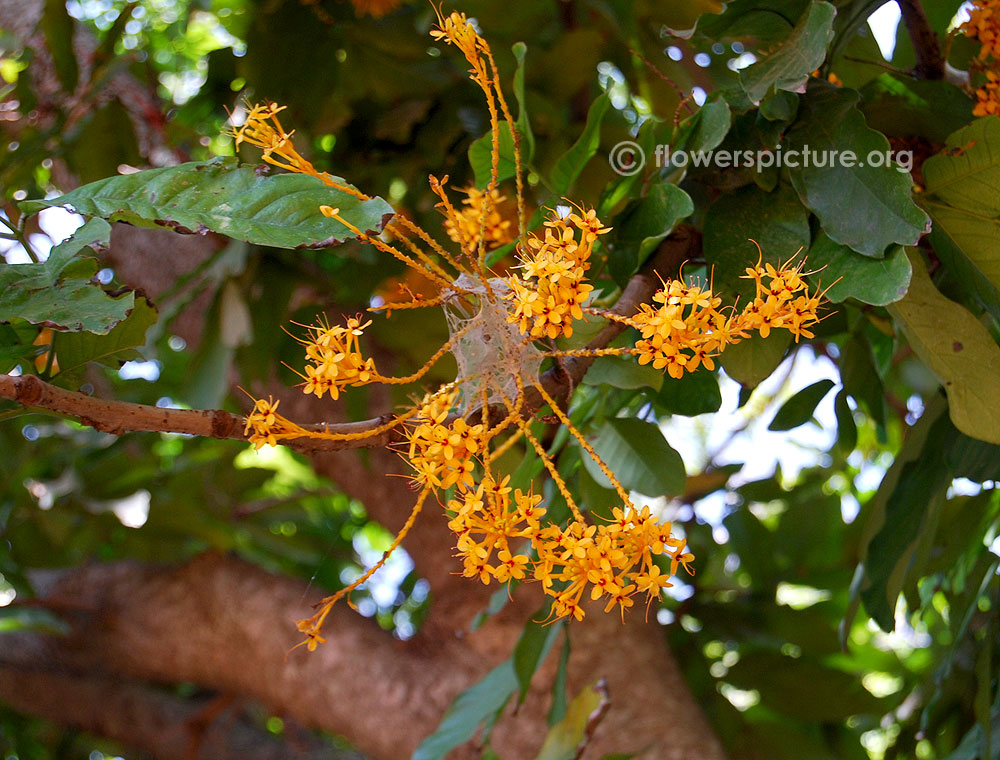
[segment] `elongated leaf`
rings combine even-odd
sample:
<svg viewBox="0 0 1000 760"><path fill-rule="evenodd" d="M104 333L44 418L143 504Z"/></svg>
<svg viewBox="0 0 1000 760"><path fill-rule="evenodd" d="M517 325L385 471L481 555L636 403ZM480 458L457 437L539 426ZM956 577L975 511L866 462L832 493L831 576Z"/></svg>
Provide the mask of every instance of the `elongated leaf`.
<svg viewBox="0 0 1000 760"><path fill-rule="evenodd" d="M916 353L940 379L948 396L950 416L956 427L968 436L1000 445L1000 408L996 403L994 392L1000 385L1000 349L986 328L965 308L943 296L934 286L918 253L909 252L913 275L908 293L905 298L889 307L891 314L900 321Z"/></svg>
<svg viewBox="0 0 1000 760"><path fill-rule="evenodd" d="M740 83L749 99L758 104L772 89L802 91L810 74L821 65L826 57L827 47L833 37L833 22L836 12L834 6L822 0L813 0L805 13L783 43L771 54L741 72Z"/></svg>
<svg viewBox="0 0 1000 760"><path fill-rule="evenodd" d="M74 92L79 78L79 69L73 46L73 35L74 23L67 11L65 0L45 0L40 25L44 35L47 49L52 58L57 75L63 89L68 93Z"/></svg>
<svg viewBox="0 0 1000 760"><path fill-rule="evenodd" d="M818 405L835 384L831 379L823 379L799 391L786 401L776 413L768 427L772 431L784 431L792 429L808 422L812 417Z"/></svg>
<svg viewBox="0 0 1000 760"><path fill-rule="evenodd" d="M518 684L512 661L508 659L493 669L481 681L465 690L456 698L436 731L419 745L410 760L441 760L453 749L471 739L482 722L487 720L501 709L517 690Z"/></svg>
<svg viewBox="0 0 1000 760"><path fill-rule="evenodd" d="M868 612L883 630L890 631L894 628L896 601L910 570L909 564L919 544L922 528L941 508L951 476L941 444L941 436L947 429L947 418L941 416L932 425L924 426L927 431L918 455L903 464L896 477L884 479L875 503L878 511L883 512L883 523L866 548L865 568L866 584L860 594Z"/></svg>
<svg viewBox="0 0 1000 760"><path fill-rule="evenodd" d="M868 256L880 258L891 244L913 245L930 227L926 214L911 200L912 181L908 173L893 165L886 165L890 147L885 137L865 124L864 117L857 107L858 96L856 92L813 80L806 95L802 98L799 116L787 137L787 149L798 151L795 167L786 163L793 184L803 203L818 216L825 232L834 240Z"/></svg>
<svg viewBox="0 0 1000 760"><path fill-rule="evenodd" d="M544 660L561 630L563 621L547 625L542 622L548 615L549 607L547 603L525 626L514 650L512 660L519 687L519 703L523 703L531 684L535 672Z"/></svg>
<svg viewBox="0 0 1000 760"><path fill-rule="evenodd" d="M591 104L584 129L577 141L557 161L551 172L551 184L556 196L563 196L568 192L585 166L596 153L599 147L601 124L610 104L607 94L602 94Z"/></svg>
<svg viewBox="0 0 1000 760"><path fill-rule="evenodd" d="M108 241L111 226L97 218L88 222L71 237L53 248L47 260L40 263L9 265L0 261L0 322L20 318L32 323L60 330L106 333L126 316L134 304L131 292L116 298L109 296L94 278L99 266L94 258L76 257L87 246Z"/></svg>
<svg viewBox="0 0 1000 760"><path fill-rule="evenodd" d="M564 718L551 728L540 751L535 760L575 760L585 748L597 724L610 704L606 689L598 682L583 689L571 702Z"/></svg>
<svg viewBox="0 0 1000 760"><path fill-rule="evenodd" d="M571 652L571 644L568 627L567 627L555 677L553 681L551 706L547 718L548 725L553 726L564 718L567 711L567 684L569 659Z"/></svg>
<svg viewBox="0 0 1000 760"><path fill-rule="evenodd" d="M484 136L475 141L470 147L468 153L469 162L474 172L475 183L478 188L483 189L489 185L492 168L492 135L488 132ZM507 121L501 121L499 125L499 147L498 182L502 182L515 176L516 169L513 138Z"/></svg>
<svg viewBox="0 0 1000 760"><path fill-rule="evenodd" d="M729 105L719 97L706 102L696 113L679 124L676 138L673 144L674 150L684 150L691 153L712 150L722 143L732 124L732 117Z"/></svg>
<svg viewBox="0 0 1000 760"><path fill-rule="evenodd" d="M341 216L360 230L379 232L393 210L381 197L362 201L352 194L326 186L317 178L299 174L268 174L258 166L240 166L235 158L217 158L206 162L194 162L99 180L54 199L25 202L21 208L30 213L52 206L71 206L84 215L127 222L136 226L169 228L179 232L204 234L210 231L255 244L284 248L325 248L355 236L340 222L324 216L319 210L321 204L339 208Z"/></svg>
<svg viewBox="0 0 1000 760"><path fill-rule="evenodd" d="M535 140L530 124L529 115L527 109L524 80L525 76L525 59L527 52L527 46L522 42L517 42L511 48L517 62L517 67L514 74L513 87L519 110L516 122L516 127L521 140L522 158L525 162L530 162L534 156Z"/></svg>
<svg viewBox="0 0 1000 760"><path fill-rule="evenodd" d="M680 456L667 442L657 425L634 418L614 418L605 423L593 445L595 449L626 489L635 490L647 496L676 495L684 492L686 482L684 464ZM611 484L590 457L584 457L584 463L590 473L600 485L607 487Z"/></svg>

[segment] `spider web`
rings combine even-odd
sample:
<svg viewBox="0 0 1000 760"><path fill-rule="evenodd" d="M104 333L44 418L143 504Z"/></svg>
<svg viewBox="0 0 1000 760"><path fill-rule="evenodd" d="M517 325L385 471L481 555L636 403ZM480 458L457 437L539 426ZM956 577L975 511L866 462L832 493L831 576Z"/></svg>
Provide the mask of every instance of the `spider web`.
<svg viewBox="0 0 1000 760"><path fill-rule="evenodd" d="M464 332L455 342L451 350L457 362L460 394L459 409L461 413L467 413L482 403L484 387L488 403L512 402L518 394L517 377L521 379L522 386L535 385L544 355L522 336L516 324L508 322L508 314L502 297L511 290L504 280L496 278L490 280L489 285L495 297L492 301L487 295L487 289L483 281L463 273L454 283L460 290L476 295L474 299L458 292L446 302L445 313L451 337Z"/></svg>

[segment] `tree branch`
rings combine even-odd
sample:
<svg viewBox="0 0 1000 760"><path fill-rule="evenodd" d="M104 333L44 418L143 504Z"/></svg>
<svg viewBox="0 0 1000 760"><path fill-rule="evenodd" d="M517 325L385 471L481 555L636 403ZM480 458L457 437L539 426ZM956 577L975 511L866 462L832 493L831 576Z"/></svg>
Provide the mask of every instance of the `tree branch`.
<svg viewBox="0 0 1000 760"><path fill-rule="evenodd" d="M921 4L920 0L897 0L903 20L916 52L917 62L914 73L919 79L939 80L943 78L945 69L939 38L932 28Z"/></svg>
<svg viewBox="0 0 1000 760"><path fill-rule="evenodd" d="M101 431L117 435L127 432L172 432L221 439L244 440L245 418L222 410L193 410L173 409L98 398L54 386L32 375L18 376L0 375L0 398L7 398L27 408L44 409L77 418L81 423ZM663 242L643 269L631 278L611 313L621 316L633 315L640 304L649 300L659 285L657 274L673 275L684 261L696 255L700 249L700 234L694 228L682 226ZM360 439L336 440L306 438L284 442L288 447L306 453L382 447L400 438L397 429ZM544 373L539 382L553 398L562 398L582 379L595 359L588 357L572 357ZM392 414L357 422L303 425L310 431L344 434L357 434L383 426L393 419ZM587 349L604 348L625 329L625 325L612 321L588 344ZM541 395L533 388L528 388L522 415L528 416L542 406Z"/></svg>
<svg viewBox="0 0 1000 760"><path fill-rule="evenodd" d="M333 608L323 632L329 640L315 652L288 651L300 638L291 621L303 615L319 595L301 582L272 575L237 559L206 555L179 567L161 568L130 563L95 565L32 576L41 602L64 607L71 600L77 611L62 614L71 627L69 635L9 634L0 638L0 697L16 705L21 686L30 683L23 671L5 670L2 662L16 662L28 652L43 652L66 673L98 674L102 682L193 682L211 690L257 700L278 715L349 737L362 751L386 760L409 757L416 745L437 726L444 711L458 693L508 655L523 625L523 599L470 635L421 634L407 642L399 642L345 606ZM606 676L612 706L595 732L590 750L595 758L614 751L646 751L659 760L723 760L723 754L663 642L661 627L633 616L624 627L615 615L595 614L574 625L569 687L574 694L601 676ZM493 745L502 757L534 757L542 743L555 656L537 675L528 699L514 715L504 715L493 733ZM40 715L66 720L71 696L87 694L65 681L52 681L53 697L19 705ZM450 760L466 760L479 755L471 746L449 755ZM539 596L535 587L525 587L516 593ZM125 701L113 706L126 711Z"/></svg>
<svg viewBox="0 0 1000 760"><path fill-rule="evenodd" d="M61 659L57 647L42 646L37 637L18 637L23 646L7 649L0 663L0 699L18 711L36 715L151 753L158 760L364 760L358 753L339 750L303 732L288 741L281 740L256 726L239 710L223 702L209 698L183 699L144 683L92 672L77 672L55 664Z"/></svg>

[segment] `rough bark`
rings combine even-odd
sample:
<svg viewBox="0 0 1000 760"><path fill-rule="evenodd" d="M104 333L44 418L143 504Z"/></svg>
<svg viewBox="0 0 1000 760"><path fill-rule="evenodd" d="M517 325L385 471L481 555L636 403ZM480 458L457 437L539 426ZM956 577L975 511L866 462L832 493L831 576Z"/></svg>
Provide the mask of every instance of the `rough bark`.
<svg viewBox="0 0 1000 760"><path fill-rule="evenodd" d="M87 566L36 579L43 600L64 613L72 628L68 637L46 640L42 634L0 637L1 697L6 701L67 720L65 703L89 693L84 685L96 675L107 681L192 682L220 692L254 699L299 723L348 736L374 758L403 759L436 724L453 698L506 656L534 599L523 599L473 634L426 632L407 642L397 641L346 607L335 608L324 631L329 640L315 652L289 651L300 639L291 622L305 614L318 595L301 582L272 575L234 558L207 555L179 567L162 568L126 563ZM644 757L668 760L692 757L723 758L722 752L687 690L662 640L662 629L635 616L623 627L616 617L596 614L572 626L571 687L574 691L605 676L613 703L585 756L596 758L607 752L645 749ZM494 734L494 745L503 757L532 758L542 742L552 664L537 676L535 688L517 715L504 717ZM39 674L8 665L43 645L56 655L62 675L50 684L64 690L62 699L28 701L22 696L39 690ZM474 747L455 752L455 758L474 758ZM173 757L156 745L148 747L159 757ZM86 702L79 701L74 709L86 711ZM120 693L123 710L129 693Z"/></svg>

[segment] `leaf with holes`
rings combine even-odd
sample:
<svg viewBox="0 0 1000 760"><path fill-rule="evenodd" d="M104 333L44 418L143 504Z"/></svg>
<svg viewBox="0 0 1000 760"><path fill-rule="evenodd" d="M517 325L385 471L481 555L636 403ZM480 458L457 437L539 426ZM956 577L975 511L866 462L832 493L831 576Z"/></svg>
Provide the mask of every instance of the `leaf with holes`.
<svg viewBox="0 0 1000 760"><path fill-rule="evenodd" d="M108 178L82 186L65 195L49 200L28 201L21 204L22 211L33 213L48 207L71 206L80 213L149 228L169 228L178 232L204 234L211 232L255 244L290 249L325 248L356 236L340 222L324 216L319 209L322 204L339 208L342 217L361 231L379 232L394 210L379 197L363 201L351 193L328 187L320 179L300 174L270 175L259 166L240 166L235 158L217 158L206 162L193 162Z"/></svg>

